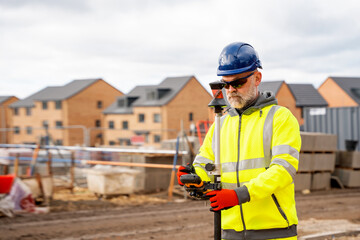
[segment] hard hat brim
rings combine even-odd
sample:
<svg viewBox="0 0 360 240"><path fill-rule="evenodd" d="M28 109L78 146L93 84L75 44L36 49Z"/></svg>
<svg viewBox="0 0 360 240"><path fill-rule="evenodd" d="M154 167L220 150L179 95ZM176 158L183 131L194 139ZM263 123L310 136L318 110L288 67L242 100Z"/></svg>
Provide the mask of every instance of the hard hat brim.
<svg viewBox="0 0 360 240"><path fill-rule="evenodd" d="M258 68L262 69L261 63L255 62L253 64L247 67L238 69L228 70L222 70L218 68L217 72L217 76L225 76L239 74L241 73L253 71L257 69Z"/></svg>

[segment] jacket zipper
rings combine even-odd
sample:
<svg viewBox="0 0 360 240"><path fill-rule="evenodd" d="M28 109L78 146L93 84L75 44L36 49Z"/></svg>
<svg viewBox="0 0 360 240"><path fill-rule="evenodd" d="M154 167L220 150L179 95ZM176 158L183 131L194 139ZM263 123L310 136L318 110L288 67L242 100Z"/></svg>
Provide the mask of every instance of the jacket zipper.
<svg viewBox="0 0 360 240"><path fill-rule="evenodd" d="M275 195L273 193L272 195L273 201L274 201L278 209L278 210L284 219L286 220L288 227L289 229L289 222L287 217L285 213L281 207Z"/></svg>
<svg viewBox="0 0 360 240"><path fill-rule="evenodd" d="M236 167L237 183L237 187L240 187L239 172L240 153L240 142L241 124L241 118L242 114L239 114L239 122L238 139L238 158ZM244 220L242 204L240 204L240 210L241 218L243 225L243 232L244 240L246 240L246 228Z"/></svg>

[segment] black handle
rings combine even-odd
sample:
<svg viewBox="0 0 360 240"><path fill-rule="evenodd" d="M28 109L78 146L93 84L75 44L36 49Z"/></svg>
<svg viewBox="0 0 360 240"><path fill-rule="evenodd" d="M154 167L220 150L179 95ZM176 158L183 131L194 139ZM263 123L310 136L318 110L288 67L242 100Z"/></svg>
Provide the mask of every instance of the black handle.
<svg viewBox="0 0 360 240"><path fill-rule="evenodd" d="M188 174L180 176L180 181L185 184L190 184L188 183L195 184L200 184L202 181L200 177L198 175L194 174Z"/></svg>

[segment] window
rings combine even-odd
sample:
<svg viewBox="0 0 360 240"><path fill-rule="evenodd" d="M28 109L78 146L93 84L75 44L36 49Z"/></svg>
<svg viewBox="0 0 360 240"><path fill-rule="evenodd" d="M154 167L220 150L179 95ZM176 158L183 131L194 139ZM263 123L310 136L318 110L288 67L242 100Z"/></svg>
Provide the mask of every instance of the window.
<svg viewBox="0 0 360 240"><path fill-rule="evenodd" d="M42 104L42 109L48 109L48 102L47 101L43 101Z"/></svg>
<svg viewBox="0 0 360 240"><path fill-rule="evenodd" d="M189 121L193 121L193 113L189 113Z"/></svg>
<svg viewBox="0 0 360 240"><path fill-rule="evenodd" d="M143 114L139 114L138 116L139 122L145 122L145 115Z"/></svg>
<svg viewBox="0 0 360 240"><path fill-rule="evenodd" d="M161 121L161 115L157 113L156 113L152 116L154 116L154 122L156 123L160 123Z"/></svg>
<svg viewBox="0 0 360 240"><path fill-rule="evenodd" d="M19 109L17 108L12 109L14 110L14 115L19 115Z"/></svg>
<svg viewBox="0 0 360 240"><path fill-rule="evenodd" d="M29 116L31 115L31 107L27 107L26 110L26 115Z"/></svg>
<svg viewBox="0 0 360 240"><path fill-rule="evenodd" d="M156 93L153 89L152 91L147 92L146 99L149 100L154 100L158 97L156 97Z"/></svg>
<svg viewBox="0 0 360 240"><path fill-rule="evenodd" d="M61 109L62 107L62 102L60 101L55 101L55 109Z"/></svg>
<svg viewBox="0 0 360 240"><path fill-rule="evenodd" d="M115 145L117 143L114 141L109 141L109 145Z"/></svg>
<svg viewBox="0 0 360 240"><path fill-rule="evenodd" d="M159 143L161 140L161 136L159 135L154 135L154 141L155 143Z"/></svg>
<svg viewBox="0 0 360 240"><path fill-rule="evenodd" d="M130 146L131 144L131 143L130 139L119 139L119 145L124 146Z"/></svg>
<svg viewBox="0 0 360 240"><path fill-rule="evenodd" d="M117 103L118 105L118 107L125 107L125 99L118 99Z"/></svg>
<svg viewBox="0 0 360 240"><path fill-rule="evenodd" d="M26 133L29 135L33 134L32 133L32 127L28 126L27 128L26 126Z"/></svg>
<svg viewBox="0 0 360 240"><path fill-rule="evenodd" d="M42 122L42 126L46 128L50 127L49 126L49 124L47 120L45 120Z"/></svg>
<svg viewBox="0 0 360 240"><path fill-rule="evenodd" d="M62 121L56 121L55 124L57 128L61 128L63 125L62 126Z"/></svg>
<svg viewBox="0 0 360 240"><path fill-rule="evenodd" d="M102 101L97 101L97 107L98 109L102 109L103 108L103 104Z"/></svg>
<svg viewBox="0 0 360 240"><path fill-rule="evenodd" d="M99 120L95 120L95 127L101 127L101 121Z"/></svg>
<svg viewBox="0 0 360 240"><path fill-rule="evenodd" d="M63 144L63 140L60 139L56 139L54 143L54 144L58 146L62 146Z"/></svg>
<svg viewBox="0 0 360 240"><path fill-rule="evenodd" d="M14 133L16 134L20 134L20 128L17 126L15 126L14 129Z"/></svg>
<svg viewBox="0 0 360 240"><path fill-rule="evenodd" d="M114 121L109 121L108 123L108 127L111 129L114 129Z"/></svg>
<svg viewBox="0 0 360 240"><path fill-rule="evenodd" d="M128 129L128 121L123 121L122 124L122 129Z"/></svg>
<svg viewBox="0 0 360 240"><path fill-rule="evenodd" d="M351 88L350 90L359 100L360 98L360 88Z"/></svg>

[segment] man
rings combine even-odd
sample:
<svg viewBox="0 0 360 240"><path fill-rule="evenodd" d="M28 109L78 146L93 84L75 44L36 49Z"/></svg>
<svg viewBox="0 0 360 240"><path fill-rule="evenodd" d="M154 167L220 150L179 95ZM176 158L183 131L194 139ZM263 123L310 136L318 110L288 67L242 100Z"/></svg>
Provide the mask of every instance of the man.
<svg viewBox="0 0 360 240"><path fill-rule="evenodd" d="M297 233L296 227L298 222L295 205L294 190L294 179L298 166L301 141L298 122L287 108L278 106L273 93L269 92L258 93L258 88L263 75L258 71L262 66L257 54L253 47L247 43L236 42L225 47L220 55L217 75L222 77L221 81L225 84L226 97L231 107L227 114L221 118L220 143L221 179L222 190L217 190L206 193L210 198L212 211L221 211L222 239L296 239ZM203 181L211 181L212 177L205 169L205 164L214 162L214 124L208 132L193 165L196 171ZM186 174L182 166L178 172L178 180L181 185L180 176Z"/></svg>

